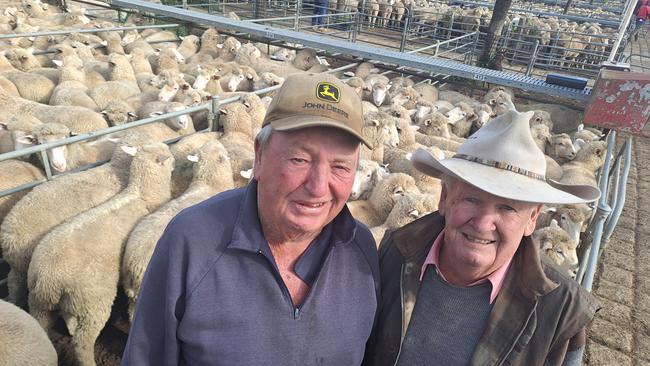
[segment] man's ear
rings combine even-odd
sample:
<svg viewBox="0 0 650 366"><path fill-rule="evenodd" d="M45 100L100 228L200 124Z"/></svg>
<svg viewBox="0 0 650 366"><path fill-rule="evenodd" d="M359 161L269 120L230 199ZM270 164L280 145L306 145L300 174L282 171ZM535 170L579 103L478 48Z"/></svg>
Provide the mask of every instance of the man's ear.
<svg viewBox="0 0 650 366"><path fill-rule="evenodd" d="M531 215L529 220L524 231L524 236L530 236L534 231L536 226L536 222L538 217L542 210L543 206L543 204L539 204L531 210Z"/></svg>

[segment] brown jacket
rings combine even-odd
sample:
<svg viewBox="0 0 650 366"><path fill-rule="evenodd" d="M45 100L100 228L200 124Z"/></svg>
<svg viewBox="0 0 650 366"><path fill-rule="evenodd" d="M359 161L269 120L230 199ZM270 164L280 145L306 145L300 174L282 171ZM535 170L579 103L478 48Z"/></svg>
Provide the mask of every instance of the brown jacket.
<svg viewBox="0 0 650 366"><path fill-rule="evenodd" d="M598 308L595 299L575 282L562 276L557 268L540 259L539 249L528 237L524 237L515 255L490 315L484 332L474 352L470 365L561 365L567 351L584 346L584 328L590 322ZM375 330L369 342L364 362L365 366L394 365L400 351L400 346L407 329L417 297L421 268L434 240L444 227L444 218L435 212L385 235L380 247L381 295L379 313Z"/></svg>

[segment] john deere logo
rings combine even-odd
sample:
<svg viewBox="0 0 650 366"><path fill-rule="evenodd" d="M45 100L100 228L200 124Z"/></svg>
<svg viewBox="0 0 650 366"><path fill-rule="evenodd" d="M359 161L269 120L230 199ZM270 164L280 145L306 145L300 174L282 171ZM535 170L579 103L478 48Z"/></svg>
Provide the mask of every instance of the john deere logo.
<svg viewBox="0 0 650 366"><path fill-rule="evenodd" d="M339 88L332 84L327 82L323 82L318 84L316 94L317 98L324 101L338 103L340 99L340 93Z"/></svg>

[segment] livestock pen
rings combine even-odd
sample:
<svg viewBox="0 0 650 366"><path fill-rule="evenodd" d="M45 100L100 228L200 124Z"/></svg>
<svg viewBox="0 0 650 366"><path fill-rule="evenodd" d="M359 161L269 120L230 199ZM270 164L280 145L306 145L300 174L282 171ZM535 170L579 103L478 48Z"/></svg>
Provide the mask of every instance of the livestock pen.
<svg viewBox="0 0 650 366"><path fill-rule="evenodd" d="M275 26L296 31L309 29L309 16L300 15L300 10L292 12L287 8L272 14L263 12L263 6L268 2L257 7L257 20L242 22L215 17L178 12L178 18L173 17L174 10L165 10L164 15L166 19L175 23L153 26L173 29L181 25L191 28L189 21L195 25L212 25L223 31L244 39L264 41L269 45L301 48L300 44L316 48L320 54L335 59L342 65L329 71L337 72L351 69L365 59L374 61L375 65L388 74L410 76L418 82L444 83L454 78L463 78L480 82L503 83L539 93L547 92L563 98L572 98L580 104L588 100L590 89L578 91L547 84L540 79L530 78L536 73L529 73L528 77L490 71L479 68L462 68L460 63L441 63L430 57L447 55L449 59L469 63L475 60L475 51L479 47L480 31L475 31L464 34L452 25L440 28L422 26L411 33L404 31L412 20L395 21L389 18L380 19L381 27L370 21L374 16L357 12L340 12L329 15L329 27L333 29L326 37L312 34L297 35L293 33L286 33ZM608 239L615 227L625 201L625 189L631 162L632 140L628 137L621 146L617 146L616 131L608 133L608 148L605 167L600 173L600 185L603 196L596 206L597 210L583 241L584 254L578 277L585 288L591 289L602 241ZM209 102L177 112L139 120L97 131L0 155L0 161L36 153L41 156L46 174L45 180L30 183L0 193L0 197L31 187L56 177L49 169L47 150L60 146L94 139L139 126L155 123L170 117L204 111L208 111L209 131L219 130L218 111L221 105L235 102L240 97L224 98L214 97ZM233 10L244 20L248 14L255 14L254 8L247 13L243 10L249 3L236 3L209 4L209 13L226 14ZM114 6L123 11L136 8L143 12L154 13L163 8L153 7L138 1L116 1ZM358 43L360 47L331 41L327 38L341 39L346 43ZM280 86L255 91L259 94L269 93ZM126 31L136 27L116 27L109 30ZM247 27L252 23L262 23L263 27ZM387 51L372 48L378 45L386 46ZM356 21L339 20L344 16L349 16ZM432 44L431 40L438 34L441 38ZM531 51L520 48L520 54ZM422 35L429 31L431 39ZM73 32L70 28L59 32ZM7 275L0 272L0 279ZM136 29L145 29L150 26L143 26ZM107 30L97 29L92 31L99 32Z"/></svg>

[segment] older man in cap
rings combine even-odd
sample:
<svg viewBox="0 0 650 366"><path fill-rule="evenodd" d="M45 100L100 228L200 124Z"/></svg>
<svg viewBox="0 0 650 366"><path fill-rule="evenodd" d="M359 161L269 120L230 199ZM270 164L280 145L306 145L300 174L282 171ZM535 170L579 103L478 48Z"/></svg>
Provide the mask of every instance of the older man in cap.
<svg viewBox="0 0 650 366"><path fill-rule="evenodd" d="M598 308L594 298L541 256L539 248L530 238L543 203L572 203L592 201L598 198L600 192L594 187L565 185L545 179L546 164L544 156L531 137L528 121L532 113L510 112L496 118L467 139L452 158L437 160L424 150L417 150L412 159L414 166L426 174L442 179L443 184L438 211L385 235L380 246L381 299L377 328L370 341L364 364L412 366L423 365L559 365L574 358L584 341L584 329Z"/></svg>
<svg viewBox="0 0 650 366"><path fill-rule="evenodd" d="M368 229L354 220L345 205L350 194L358 162L360 143L368 144L361 133L363 124L361 101L354 91L335 77L323 74L306 74L287 78L270 105L261 130L256 138L254 179L247 187L224 192L183 211L171 221L157 245L144 279L122 365L284 365L359 365L376 316L378 301L378 260L375 243Z"/></svg>

